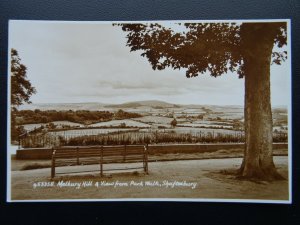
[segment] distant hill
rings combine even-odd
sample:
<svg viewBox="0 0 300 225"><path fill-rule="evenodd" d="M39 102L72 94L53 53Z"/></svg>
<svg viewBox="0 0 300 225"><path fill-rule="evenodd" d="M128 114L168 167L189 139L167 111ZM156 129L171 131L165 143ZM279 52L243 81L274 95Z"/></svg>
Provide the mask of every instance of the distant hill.
<svg viewBox="0 0 300 225"><path fill-rule="evenodd" d="M204 105L188 104L184 105L180 104L174 104L162 101L154 100L149 100L145 101L128 102L121 104L107 104L94 102L80 103L49 103L29 104L21 105L18 110L33 110L37 109L44 110L55 110L59 111L68 110L78 110L101 111L114 111L120 109L128 109L141 108L139 109L146 108L161 109L174 108L197 109L207 108L213 111L223 111L227 109L231 109L237 110L243 112L243 106L221 105L223 106ZM284 106L272 106L273 112L287 112L287 108Z"/></svg>
<svg viewBox="0 0 300 225"><path fill-rule="evenodd" d="M107 105L104 107L113 108L134 108L141 107L145 106L155 108L178 108L179 106L179 105L168 103L163 101L153 100L149 100L145 101L141 101L129 102L121 104L115 104Z"/></svg>
<svg viewBox="0 0 300 225"><path fill-rule="evenodd" d="M22 105L18 108L21 110L32 110L36 109L45 110L88 110L92 111L101 110L116 109L121 108L119 109L133 108L142 107L163 108L177 108L180 106L178 105L169 103L162 101L152 100L148 100L150 101L144 101L128 102L121 104L106 104L93 102L87 103L46 103L28 104Z"/></svg>

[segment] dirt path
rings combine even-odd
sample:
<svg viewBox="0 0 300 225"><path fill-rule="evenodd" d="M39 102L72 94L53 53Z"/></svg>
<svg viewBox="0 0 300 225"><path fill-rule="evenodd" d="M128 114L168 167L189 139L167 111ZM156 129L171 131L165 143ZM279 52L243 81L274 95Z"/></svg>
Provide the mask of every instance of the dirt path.
<svg viewBox="0 0 300 225"><path fill-rule="evenodd" d="M145 175L142 173L116 173L108 177L101 178L98 172L86 174L66 175L55 178L54 182L52 187L38 187L39 182L52 182L49 178L50 174L50 168L21 171L11 171L11 196L12 200L45 200L76 199L113 199L120 198L124 199L139 198L154 198L215 199L245 199L268 200L288 200L288 181L279 181L258 183L238 180L231 175L222 174L220 171L228 169L238 169L241 162L241 158L232 158L228 159L188 160L161 162L151 162L149 165L150 175ZM276 166L281 174L288 178L288 158L285 156L275 157ZM96 169L100 166L82 166L58 168L58 172L74 171Z"/></svg>

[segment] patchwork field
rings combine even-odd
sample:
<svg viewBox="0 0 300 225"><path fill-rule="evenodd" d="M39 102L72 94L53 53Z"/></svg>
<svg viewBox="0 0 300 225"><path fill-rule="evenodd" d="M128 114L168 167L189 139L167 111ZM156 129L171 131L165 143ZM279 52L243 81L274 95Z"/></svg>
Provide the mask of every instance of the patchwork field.
<svg viewBox="0 0 300 225"><path fill-rule="evenodd" d="M143 102L136 102L113 105L98 104L100 111L105 109L104 114L115 115L108 119L85 124L67 120L59 121L53 121L50 123L43 123L27 124L23 125L24 129L29 132L21 142L24 147L40 147L52 144L62 145L75 144L120 144L165 143L178 143L235 142L243 142L244 119L243 115L245 109L241 106L178 105L157 101L147 101ZM288 126L287 121L287 111L285 107L277 107L273 109L273 127L275 142L287 141ZM83 109L85 105L75 104L69 104L69 109L75 116L77 111L71 110ZM53 110L59 110L59 105L53 105ZM79 111L80 115L86 114L87 111ZM86 108L93 108L93 104L88 104ZM121 119L117 119L121 115L129 118ZM47 109L51 108L51 104L47 104ZM64 113L68 111L56 111ZM76 121L76 117L71 119ZM91 121L96 120L91 117ZM46 106L42 105L41 109ZM38 107L34 105L31 107Z"/></svg>
<svg viewBox="0 0 300 225"><path fill-rule="evenodd" d="M147 128L151 127L150 125L136 121L128 119L123 119L125 120L114 120L106 122L102 122L89 125L88 127L115 127L117 126L132 127Z"/></svg>

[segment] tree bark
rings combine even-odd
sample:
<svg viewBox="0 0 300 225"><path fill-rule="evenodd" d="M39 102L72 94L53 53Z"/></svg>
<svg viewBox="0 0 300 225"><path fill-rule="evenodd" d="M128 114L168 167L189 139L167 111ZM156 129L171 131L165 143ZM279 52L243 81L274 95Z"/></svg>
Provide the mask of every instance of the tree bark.
<svg viewBox="0 0 300 225"><path fill-rule="evenodd" d="M243 24L241 30L241 34L243 50L245 75L245 107L244 111L245 125L245 143L244 158L240 170L240 176L248 179L271 180L284 178L277 172L273 161L272 138L273 129L272 120L270 85L270 66L272 50L275 36L274 27L273 25L261 23L262 24Z"/></svg>

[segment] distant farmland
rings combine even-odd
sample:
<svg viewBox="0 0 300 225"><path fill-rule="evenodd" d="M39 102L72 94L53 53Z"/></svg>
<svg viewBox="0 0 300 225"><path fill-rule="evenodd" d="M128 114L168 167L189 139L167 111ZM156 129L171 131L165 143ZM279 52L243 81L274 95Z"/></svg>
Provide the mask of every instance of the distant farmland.
<svg viewBox="0 0 300 225"><path fill-rule="evenodd" d="M156 101L149 101L144 104L142 102L126 104L112 105L96 104L106 111L94 111L82 110L85 105L69 105L70 109L67 111L57 111L59 106L54 104L55 112L50 108L52 114L54 113L62 115L71 112L73 121L64 120L60 121L53 121L49 123L35 123L22 125L28 134L22 136L21 140L23 147L30 147L50 145L66 145L75 144L79 145L96 144L115 144L156 143L171 143L232 142L244 142L244 128L243 107L239 106L216 106L178 105ZM278 107L273 110L274 142L287 141L287 110L283 107ZM78 111L81 120L94 122L83 124L75 120ZM82 109L79 111L73 110L72 106ZM88 108L93 108L93 104L87 104ZM176 121L175 126L170 123L174 120ZM47 115L47 111L42 111L43 115ZM100 116L100 121L97 121L96 116ZM105 122L101 116L106 116ZM50 103L46 106L51 108ZM18 119L22 120L22 112L20 118ZM94 117L89 119L89 115Z"/></svg>

